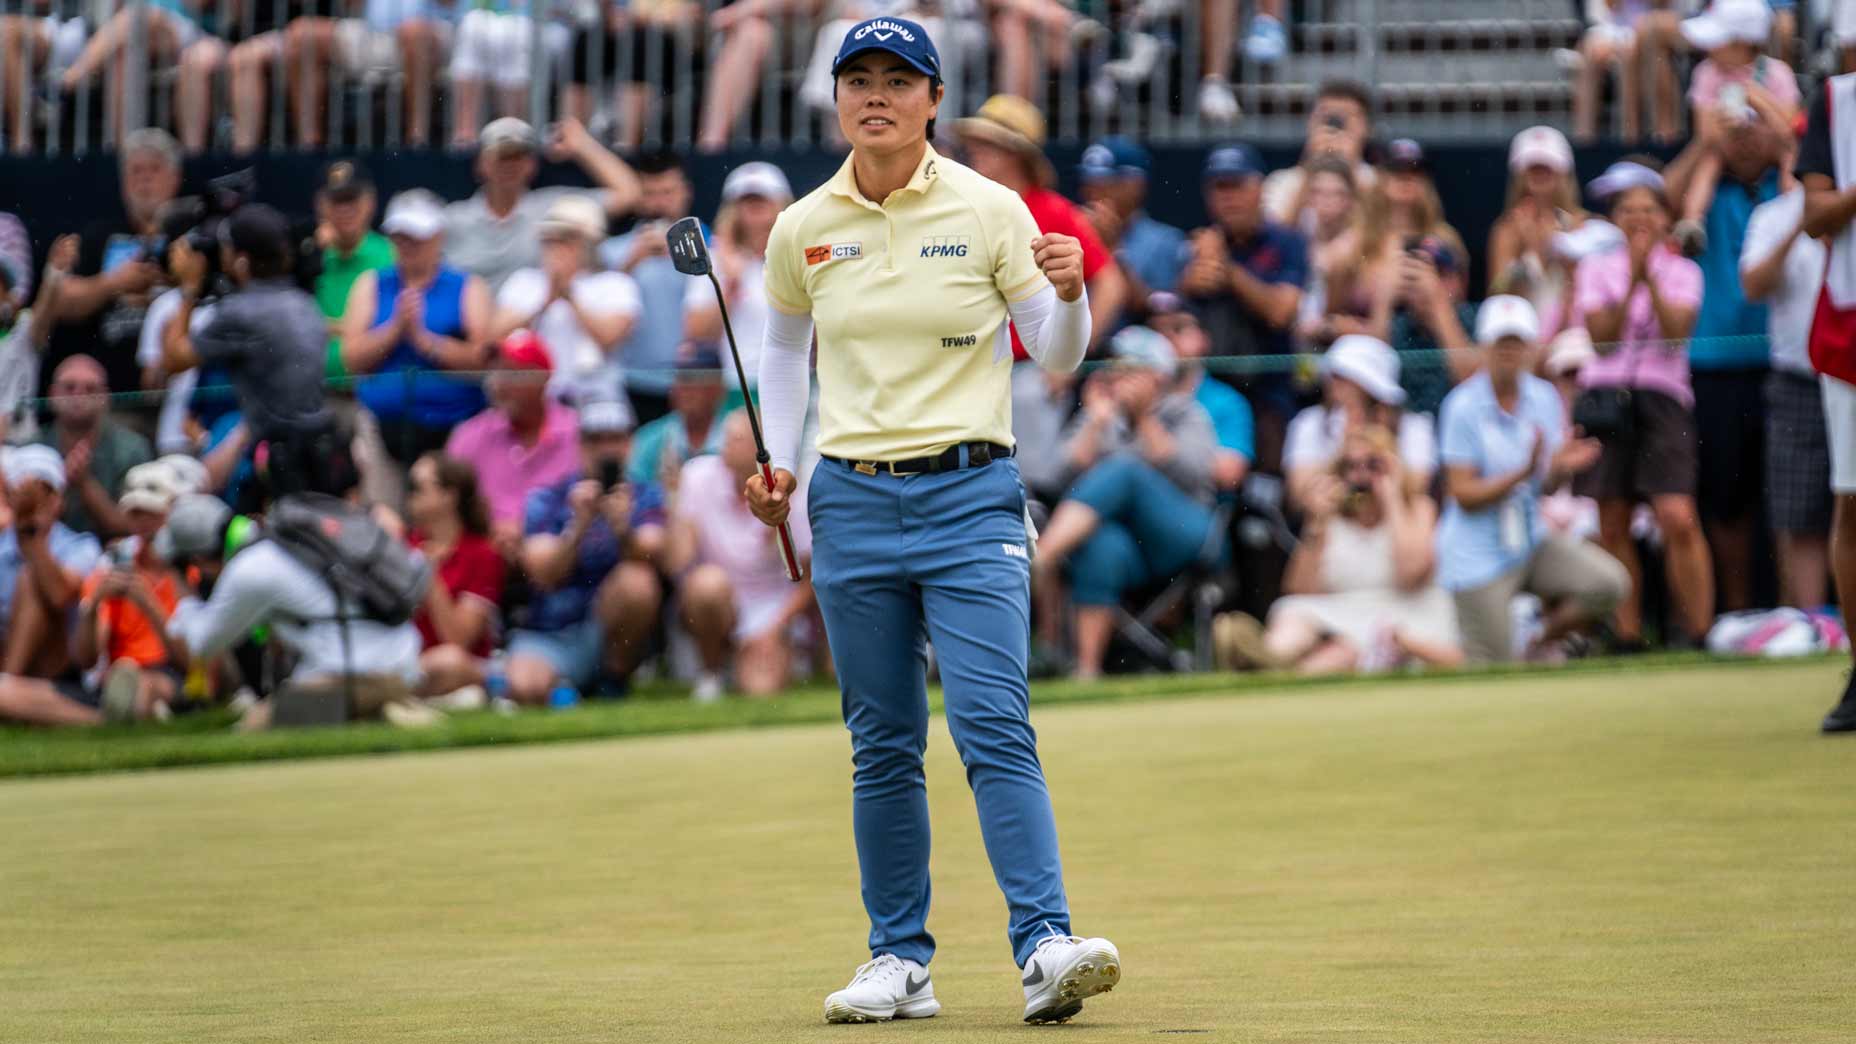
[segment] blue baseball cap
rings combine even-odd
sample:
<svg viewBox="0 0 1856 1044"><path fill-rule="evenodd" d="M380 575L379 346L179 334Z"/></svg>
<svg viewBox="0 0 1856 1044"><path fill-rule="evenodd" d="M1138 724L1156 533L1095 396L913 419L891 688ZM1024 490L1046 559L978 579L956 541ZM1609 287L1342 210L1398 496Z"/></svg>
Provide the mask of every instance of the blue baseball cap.
<svg viewBox="0 0 1856 1044"><path fill-rule="evenodd" d="M1151 169L1151 157L1143 147L1125 137L1111 136L1088 146L1081 155L1078 171L1083 181L1096 181L1138 177L1145 180Z"/></svg>
<svg viewBox="0 0 1856 1044"><path fill-rule="evenodd" d="M881 17L863 21L852 28L846 35L831 66L831 73L835 77L843 66L857 56L867 52L880 51L894 54L925 75L936 78L941 76L940 60L935 46L922 25L906 19Z"/></svg>
<svg viewBox="0 0 1856 1044"><path fill-rule="evenodd" d="M1214 149L1207 155L1202 172L1202 180L1207 181L1237 178L1263 177L1266 172L1259 154L1253 147L1240 143L1221 146Z"/></svg>

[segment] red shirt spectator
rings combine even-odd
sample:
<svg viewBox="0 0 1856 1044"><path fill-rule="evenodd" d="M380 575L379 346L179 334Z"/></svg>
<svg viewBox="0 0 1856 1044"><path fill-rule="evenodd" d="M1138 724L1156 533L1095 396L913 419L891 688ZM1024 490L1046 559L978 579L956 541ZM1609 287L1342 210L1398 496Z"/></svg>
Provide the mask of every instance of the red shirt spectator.
<svg viewBox="0 0 1856 1044"><path fill-rule="evenodd" d="M493 608L500 604L504 584L505 566L502 558L488 539L470 532L460 534L456 545L436 566L436 577L455 600L468 596L480 599ZM420 633L424 648L432 648L442 643L435 631L427 609L422 606L414 616L414 622ZM491 654L494 642L494 628L489 628L469 651L475 656L486 657ZM414 532L407 538L413 548L420 548L424 542L423 534Z"/></svg>
<svg viewBox="0 0 1856 1044"><path fill-rule="evenodd" d="M1113 256L1103 243L1079 207L1057 192L1041 187L1035 187L1020 193L1040 231L1072 236L1079 239L1083 253L1083 272L1085 281L1092 279L1113 260ZM1029 358L1014 326L1011 335L1015 361L1022 361Z"/></svg>

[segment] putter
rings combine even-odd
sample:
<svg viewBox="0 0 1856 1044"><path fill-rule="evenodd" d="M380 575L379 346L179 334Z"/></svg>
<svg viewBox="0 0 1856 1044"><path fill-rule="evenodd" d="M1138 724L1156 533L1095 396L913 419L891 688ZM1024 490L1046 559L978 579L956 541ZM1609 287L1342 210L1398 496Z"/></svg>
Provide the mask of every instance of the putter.
<svg viewBox="0 0 1856 1044"><path fill-rule="evenodd" d="M764 482L769 490L774 489L774 478L756 407L751 397L747 395L748 385L720 284L715 275L699 220L692 216L677 221L667 231L668 250L676 270L689 276L707 276L715 292L726 337L741 388L746 399L745 405L756 447L756 457ZM776 532L786 574L790 581L799 582L802 578L788 524L781 523Z"/></svg>

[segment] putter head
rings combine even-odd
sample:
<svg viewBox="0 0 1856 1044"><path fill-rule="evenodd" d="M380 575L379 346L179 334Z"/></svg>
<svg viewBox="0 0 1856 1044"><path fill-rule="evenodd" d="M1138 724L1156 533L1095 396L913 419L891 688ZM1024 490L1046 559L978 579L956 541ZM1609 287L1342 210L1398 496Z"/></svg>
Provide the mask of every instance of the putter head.
<svg viewBox="0 0 1856 1044"><path fill-rule="evenodd" d="M677 271L687 275L700 276L709 274L711 270L710 258L699 219L691 215L677 221L666 231L669 254Z"/></svg>

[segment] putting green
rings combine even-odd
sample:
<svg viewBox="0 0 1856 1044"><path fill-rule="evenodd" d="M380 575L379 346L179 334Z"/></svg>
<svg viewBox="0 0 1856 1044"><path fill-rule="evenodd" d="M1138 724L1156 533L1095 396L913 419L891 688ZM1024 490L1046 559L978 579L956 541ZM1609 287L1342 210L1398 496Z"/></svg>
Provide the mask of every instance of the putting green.
<svg viewBox="0 0 1856 1044"><path fill-rule="evenodd" d="M0 1038L9 1041L548 1042L1005 1040L1040 1034L1109 1041L1208 1040L1393 1042L1848 1041L1856 915L1856 739L1819 739L1813 727L1840 684L1837 665L1821 662L1756 670L1705 669L1281 689L1241 698L1075 705L1037 712L1079 930L1119 942L1127 978L1068 1027L1029 1030L965 781L939 718L930 751L940 1018L914 1025L824 1027L819 1004L867 955L849 827L848 742L839 727L822 726L0 783L0 892L9 913L0 940Z"/></svg>

